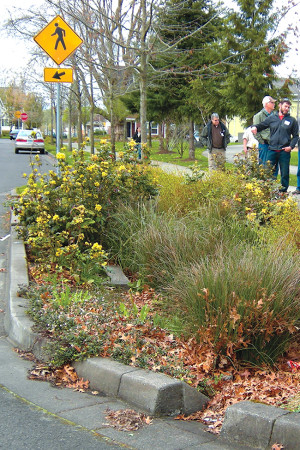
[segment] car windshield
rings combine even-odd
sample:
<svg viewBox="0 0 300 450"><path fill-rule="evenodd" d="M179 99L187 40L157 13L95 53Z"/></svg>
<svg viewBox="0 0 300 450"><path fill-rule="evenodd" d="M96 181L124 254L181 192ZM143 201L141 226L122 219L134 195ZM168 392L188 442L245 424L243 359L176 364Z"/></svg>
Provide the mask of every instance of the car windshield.
<svg viewBox="0 0 300 450"><path fill-rule="evenodd" d="M42 137L40 133L38 132L36 132L32 130L21 130L18 135L20 137L25 137L36 138L36 137L40 138Z"/></svg>

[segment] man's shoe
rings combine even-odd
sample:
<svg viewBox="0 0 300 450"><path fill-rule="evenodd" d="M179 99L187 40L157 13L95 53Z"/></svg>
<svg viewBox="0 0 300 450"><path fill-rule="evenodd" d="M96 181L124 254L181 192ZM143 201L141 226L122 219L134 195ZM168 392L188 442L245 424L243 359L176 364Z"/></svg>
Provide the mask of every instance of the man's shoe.
<svg viewBox="0 0 300 450"><path fill-rule="evenodd" d="M300 193L300 189L297 188L293 193L293 195L299 195Z"/></svg>
<svg viewBox="0 0 300 450"><path fill-rule="evenodd" d="M288 192L287 191L287 189L285 188L281 188L280 187L279 192L284 193Z"/></svg>

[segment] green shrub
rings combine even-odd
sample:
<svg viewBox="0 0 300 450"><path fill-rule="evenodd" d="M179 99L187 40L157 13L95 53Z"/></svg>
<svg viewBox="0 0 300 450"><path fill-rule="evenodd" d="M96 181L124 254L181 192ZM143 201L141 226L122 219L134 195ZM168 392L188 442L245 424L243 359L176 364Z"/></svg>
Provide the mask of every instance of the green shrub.
<svg viewBox="0 0 300 450"><path fill-rule="evenodd" d="M121 160L117 163L110 158L105 160L102 151L97 155L92 155L90 160L86 160L86 155L84 151L73 151L73 165L66 164L66 155L62 152L57 154L58 168L55 173L52 169L47 175L40 175L37 170L40 163L39 156L36 156L32 171L28 178L27 186L18 200L14 202L15 213L19 216L22 235L34 260L46 269L52 268L56 270L67 269L71 272L75 281L92 282L100 275L100 282L107 256L103 246L106 225L108 219L114 210L118 208L119 202L135 203L144 198L149 198L156 193L155 183L147 165L137 163L133 156L131 163L126 163Z"/></svg>

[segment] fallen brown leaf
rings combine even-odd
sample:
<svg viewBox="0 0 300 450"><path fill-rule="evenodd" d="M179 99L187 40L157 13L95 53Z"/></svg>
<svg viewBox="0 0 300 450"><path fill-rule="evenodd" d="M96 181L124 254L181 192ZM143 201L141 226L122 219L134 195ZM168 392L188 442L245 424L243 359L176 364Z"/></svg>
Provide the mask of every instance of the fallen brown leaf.
<svg viewBox="0 0 300 450"><path fill-rule="evenodd" d="M139 413L133 410L129 409L113 411L107 408L105 418L109 420L109 425L121 431L135 431L145 425L149 425L152 423L152 419L148 416L143 413Z"/></svg>

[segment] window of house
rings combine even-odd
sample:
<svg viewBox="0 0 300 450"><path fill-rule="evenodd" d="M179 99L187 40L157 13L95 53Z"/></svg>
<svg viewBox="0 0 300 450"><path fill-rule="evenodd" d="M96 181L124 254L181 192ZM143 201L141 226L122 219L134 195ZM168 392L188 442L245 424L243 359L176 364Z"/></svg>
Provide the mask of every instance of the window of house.
<svg viewBox="0 0 300 450"><path fill-rule="evenodd" d="M151 134L154 135L158 135L158 124L156 123L151 123ZM149 128L149 123L147 123L147 132Z"/></svg>

